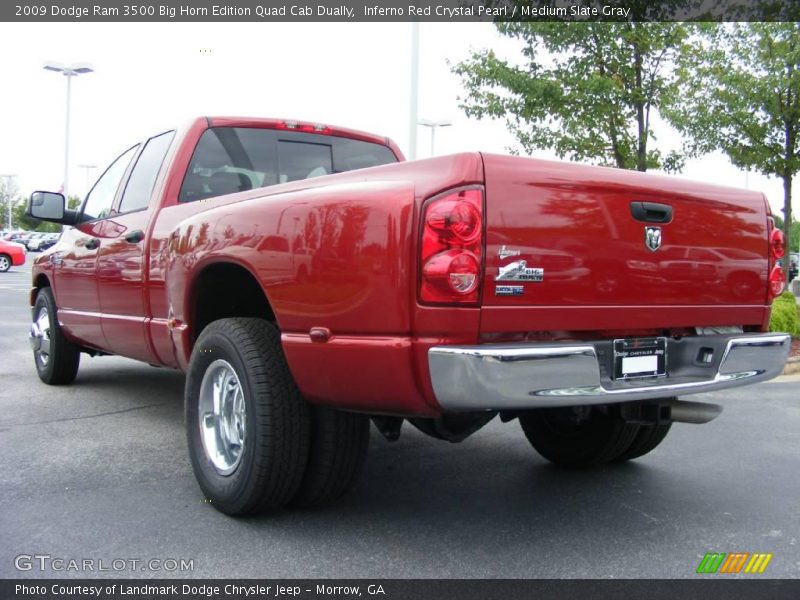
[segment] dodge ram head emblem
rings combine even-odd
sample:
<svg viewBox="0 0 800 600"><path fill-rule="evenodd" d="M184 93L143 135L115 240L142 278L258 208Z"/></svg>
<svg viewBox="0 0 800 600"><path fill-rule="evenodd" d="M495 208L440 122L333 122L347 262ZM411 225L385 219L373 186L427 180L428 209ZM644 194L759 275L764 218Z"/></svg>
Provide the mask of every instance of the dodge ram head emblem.
<svg viewBox="0 0 800 600"><path fill-rule="evenodd" d="M645 244L648 249L654 252L660 248L662 239L661 227L649 226L645 226Z"/></svg>

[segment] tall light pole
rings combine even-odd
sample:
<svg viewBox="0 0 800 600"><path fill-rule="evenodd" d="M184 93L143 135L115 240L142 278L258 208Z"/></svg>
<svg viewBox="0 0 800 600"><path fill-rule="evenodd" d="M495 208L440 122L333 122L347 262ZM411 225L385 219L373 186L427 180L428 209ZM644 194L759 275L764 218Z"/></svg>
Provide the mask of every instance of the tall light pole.
<svg viewBox="0 0 800 600"><path fill-rule="evenodd" d="M419 21L413 21L412 26L411 55L410 91L409 138L409 160L416 160L417 148L417 131L418 109L419 60Z"/></svg>
<svg viewBox="0 0 800 600"><path fill-rule="evenodd" d="M452 125L452 122L448 120L434 121L423 119L418 121L418 124L430 128L431 134L431 151L430 149L431 156L434 156L435 144L435 132L436 128L441 127L447 127Z"/></svg>
<svg viewBox="0 0 800 600"><path fill-rule="evenodd" d="M7 226L6 229L11 230L12 226L12 201L10 189L11 189L11 180L17 175L13 174L2 174L0 177L5 178L6 182L6 189L8 216Z"/></svg>
<svg viewBox="0 0 800 600"><path fill-rule="evenodd" d="M51 62L46 62L43 68L46 70L62 73L66 78L67 82L66 105L65 132L64 180L63 181L63 195L68 199L69 157L70 114L71 83L71 79L79 75L93 72L93 68L89 65L83 63L66 66L59 63Z"/></svg>

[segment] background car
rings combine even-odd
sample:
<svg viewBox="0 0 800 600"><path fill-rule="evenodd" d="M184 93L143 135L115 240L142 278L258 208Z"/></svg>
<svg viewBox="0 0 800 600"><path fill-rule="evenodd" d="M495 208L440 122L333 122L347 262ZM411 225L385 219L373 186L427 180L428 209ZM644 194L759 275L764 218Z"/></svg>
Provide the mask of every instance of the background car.
<svg viewBox="0 0 800 600"><path fill-rule="evenodd" d="M800 253L790 253L789 278L790 281L798 276L798 272L800 268Z"/></svg>
<svg viewBox="0 0 800 600"><path fill-rule="evenodd" d="M11 266L19 266L25 263L26 253L25 247L23 245L13 242L7 242L3 240L0 240L0 272L5 272L9 270Z"/></svg>
<svg viewBox="0 0 800 600"><path fill-rule="evenodd" d="M27 248L27 243L29 239L31 239L35 232L25 232L10 241L12 241L21 244Z"/></svg>
<svg viewBox="0 0 800 600"><path fill-rule="evenodd" d="M27 237L23 243L28 251L33 251L38 250L38 246L42 239L48 234L44 232L34 232Z"/></svg>
<svg viewBox="0 0 800 600"><path fill-rule="evenodd" d="M5 234L2 239L6 241L19 243L19 239L24 236L30 233L24 230L20 230L18 231L10 232Z"/></svg>
<svg viewBox="0 0 800 600"><path fill-rule="evenodd" d="M44 240L44 235L38 235L34 234L26 240L25 245L28 251L38 251L40 242Z"/></svg>
<svg viewBox="0 0 800 600"><path fill-rule="evenodd" d="M27 232L21 229L3 229L0 233L0 239L7 241L14 241L10 239L15 236L17 237Z"/></svg>
<svg viewBox="0 0 800 600"><path fill-rule="evenodd" d="M61 234L59 233L49 233L40 239L32 241L32 245L38 245L38 247L31 248L34 250L44 251L48 249L57 243L60 238Z"/></svg>
<svg viewBox="0 0 800 600"><path fill-rule="evenodd" d="M28 240L27 247L28 251L42 251L53 245L59 238L60 234L46 233L42 233L32 237Z"/></svg>

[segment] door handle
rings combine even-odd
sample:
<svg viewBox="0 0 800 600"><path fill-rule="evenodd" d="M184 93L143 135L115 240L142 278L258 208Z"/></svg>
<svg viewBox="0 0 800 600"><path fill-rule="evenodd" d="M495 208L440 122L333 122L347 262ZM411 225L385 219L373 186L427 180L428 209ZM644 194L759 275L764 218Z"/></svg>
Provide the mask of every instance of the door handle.
<svg viewBox="0 0 800 600"><path fill-rule="evenodd" d="M667 223L671 222L673 213L671 205L648 202L631 202L630 207L631 213L634 219L642 222L663 223Z"/></svg>
<svg viewBox="0 0 800 600"><path fill-rule="evenodd" d="M126 242L133 243L138 243L144 239L144 232L141 230L135 230L123 236Z"/></svg>
<svg viewBox="0 0 800 600"><path fill-rule="evenodd" d="M86 249L93 250L98 248L100 244L100 240L96 238L90 238L85 242L84 246Z"/></svg>

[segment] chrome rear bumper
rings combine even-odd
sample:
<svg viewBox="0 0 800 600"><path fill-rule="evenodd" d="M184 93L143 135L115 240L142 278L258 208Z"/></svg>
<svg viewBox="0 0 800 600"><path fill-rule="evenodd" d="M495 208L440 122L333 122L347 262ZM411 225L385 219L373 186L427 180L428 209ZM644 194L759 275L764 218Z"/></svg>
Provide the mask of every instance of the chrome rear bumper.
<svg viewBox="0 0 800 600"><path fill-rule="evenodd" d="M443 409L449 412L514 409L600 404L652 399L712 391L750 384L774 378L782 372L790 349L790 337L785 334L738 334L686 337L679 340L669 339L667 347L667 373L664 377L628 380L613 380L613 350L611 341L576 343L511 344L467 346L438 346L430 349L428 355L431 378L436 398ZM712 351L713 359L705 365L697 360L699 353Z"/></svg>

